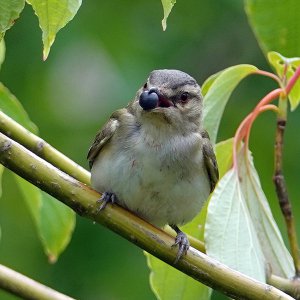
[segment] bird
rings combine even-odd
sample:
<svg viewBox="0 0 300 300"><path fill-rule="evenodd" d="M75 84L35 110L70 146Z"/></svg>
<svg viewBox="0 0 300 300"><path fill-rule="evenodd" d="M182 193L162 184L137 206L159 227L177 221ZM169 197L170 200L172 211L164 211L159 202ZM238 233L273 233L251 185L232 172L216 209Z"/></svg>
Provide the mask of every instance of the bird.
<svg viewBox="0 0 300 300"><path fill-rule="evenodd" d="M104 126L97 134L88 152L87 157L91 171L91 186L98 192L102 193L100 211L105 208L107 203L116 203L132 212L157 227L168 225L175 230L176 234L174 245L179 247L174 264L188 251L190 245L187 235L178 228L192 220L200 211L210 194L214 189L219 178L218 167L213 147L207 132L203 127L202 113L203 109L203 100L200 87L194 78L183 71L169 69L153 70L147 80L137 92L135 98L125 107L114 112Z"/></svg>

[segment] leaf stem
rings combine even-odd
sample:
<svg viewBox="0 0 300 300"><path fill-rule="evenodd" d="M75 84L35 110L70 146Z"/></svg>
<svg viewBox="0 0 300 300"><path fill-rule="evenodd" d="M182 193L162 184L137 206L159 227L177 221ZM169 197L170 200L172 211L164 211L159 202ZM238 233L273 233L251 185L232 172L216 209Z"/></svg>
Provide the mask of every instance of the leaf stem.
<svg viewBox="0 0 300 300"><path fill-rule="evenodd" d="M233 166L237 171L237 156L238 148L240 143L244 138L247 143L247 146L252 125L255 120L260 113L266 110L274 110L274 106L271 107L267 105L274 100L280 96L284 89L278 88L274 90L270 92L264 97L259 102L251 113L247 115L247 116L242 122L239 126L236 132L234 137L233 150ZM261 108L265 106L265 109Z"/></svg>
<svg viewBox="0 0 300 300"><path fill-rule="evenodd" d="M295 268L295 276L300 278L300 257L295 224L289 200L285 181L282 170L283 142L284 131L285 129L287 117L287 109L288 95L300 76L300 65L289 80L285 87L275 89L269 93L258 103L254 109L242 122L238 128L234 137L233 154L233 167L237 170L238 167L237 162L237 149L240 143L245 139L245 149L248 149L251 129L254 122L257 117L261 112L271 109L277 112L277 122L275 142L275 167L273 179L282 212L286 223L291 251ZM276 80L279 79L276 75L272 76L270 73L259 70L258 69L257 74L265 75L271 77ZM269 104L269 103L278 98L279 96L279 101L278 108L275 110L274 106ZM280 81L280 86L284 85L286 80L286 73ZM287 70L287 65L285 69Z"/></svg>
<svg viewBox="0 0 300 300"><path fill-rule="evenodd" d="M285 89L286 94L288 95L298 79L299 79L300 75L300 66L298 66L298 67L293 75L289 80L289 81L286 86Z"/></svg>
<svg viewBox="0 0 300 300"><path fill-rule="evenodd" d="M252 73L256 74L266 76L271 78L277 82L280 87L282 86L282 83L280 79L276 74L262 70L257 70Z"/></svg>

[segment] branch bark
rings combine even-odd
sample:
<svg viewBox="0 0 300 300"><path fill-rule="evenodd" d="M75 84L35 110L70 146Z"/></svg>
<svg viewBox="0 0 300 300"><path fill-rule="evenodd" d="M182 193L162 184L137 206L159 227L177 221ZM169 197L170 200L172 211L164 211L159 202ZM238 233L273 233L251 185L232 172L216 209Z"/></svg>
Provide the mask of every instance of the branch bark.
<svg viewBox="0 0 300 300"><path fill-rule="evenodd" d="M291 251L291 254L294 262L295 270L295 276L298 277L300 276L300 260L296 229L294 220L292 212L291 204L289 200L285 179L283 175L282 167L283 147L283 140L286 123L286 118L278 118L277 122L275 142L275 168L274 175L273 179L280 207L286 223ZM288 101L287 100L279 100L282 101Z"/></svg>
<svg viewBox="0 0 300 300"><path fill-rule="evenodd" d="M1 111L0 112L0 131L6 135L19 143L37 155L71 176L84 183L89 185L90 179L90 173L79 165L57 150L50 145L45 141L32 133L15 121Z"/></svg>
<svg viewBox="0 0 300 300"><path fill-rule="evenodd" d="M128 211L116 205L108 205L101 213L96 212L98 207L96 202L99 198L100 194L68 175L64 173L1 133L0 136L0 162L5 166L24 178L42 189L67 205L80 215L91 219L98 223L107 227L148 252L197 280L214 288L235 299L282 299L291 300L293 298L274 287L257 281L227 267L193 248L190 248L186 256L175 265L173 264L178 250L172 247L175 239L163 231L142 220Z"/></svg>
<svg viewBox="0 0 300 300"><path fill-rule="evenodd" d="M22 299L37 300L74 300L73 298L69 297L58 292L35 281L25 276L2 265L0 265L0 288L1 288L22 298Z"/></svg>

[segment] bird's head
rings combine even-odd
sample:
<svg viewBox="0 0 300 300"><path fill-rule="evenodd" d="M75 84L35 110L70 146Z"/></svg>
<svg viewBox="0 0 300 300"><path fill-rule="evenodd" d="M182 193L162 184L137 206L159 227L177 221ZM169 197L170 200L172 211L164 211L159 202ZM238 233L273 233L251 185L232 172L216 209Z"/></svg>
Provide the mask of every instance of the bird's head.
<svg viewBox="0 0 300 300"><path fill-rule="evenodd" d="M165 125L170 127L179 128L184 131L193 129L193 127L198 128L200 125L202 114L202 98L200 88L195 79L189 75L179 70L155 70L151 72L147 81L138 91L135 99L132 104L138 119L141 123L154 123L161 128Z"/></svg>

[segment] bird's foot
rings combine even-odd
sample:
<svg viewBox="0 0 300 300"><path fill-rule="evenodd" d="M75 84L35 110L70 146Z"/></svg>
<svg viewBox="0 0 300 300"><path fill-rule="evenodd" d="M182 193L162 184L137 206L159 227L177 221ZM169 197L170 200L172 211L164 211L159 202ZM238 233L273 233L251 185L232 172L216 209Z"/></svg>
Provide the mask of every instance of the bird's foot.
<svg viewBox="0 0 300 300"><path fill-rule="evenodd" d="M105 208L108 202L109 203L114 204L117 200L117 198L115 194L111 192L104 192L101 197L101 198L97 200L97 203L101 204L97 210L97 212L99 212Z"/></svg>
<svg viewBox="0 0 300 300"><path fill-rule="evenodd" d="M176 231L177 235L175 239L175 243L171 246L174 247L178 245L178 250L176 258L174 262L174 264L176 264L182 256L187 254L188 248L189 250L190 245L189 241L185 233L180 230L176 225L169 225Z"/></svg>

